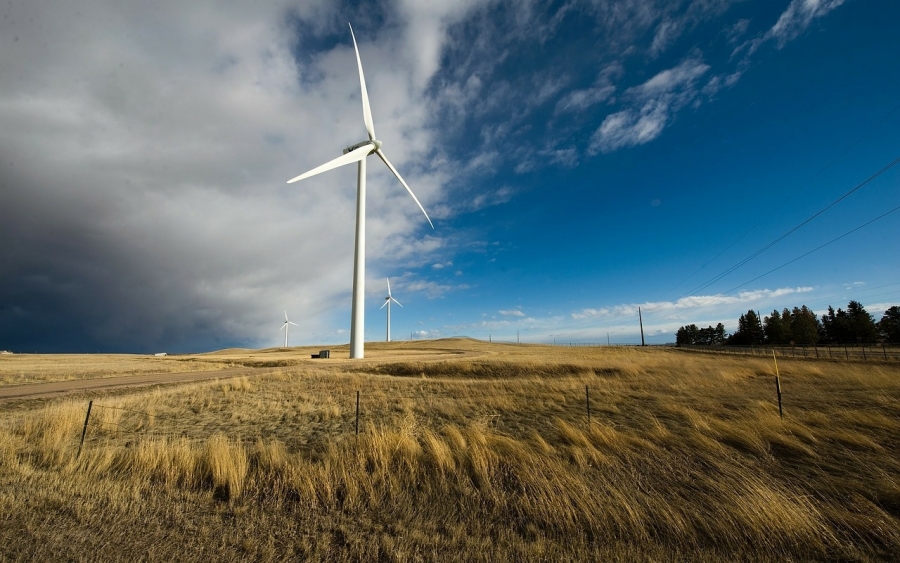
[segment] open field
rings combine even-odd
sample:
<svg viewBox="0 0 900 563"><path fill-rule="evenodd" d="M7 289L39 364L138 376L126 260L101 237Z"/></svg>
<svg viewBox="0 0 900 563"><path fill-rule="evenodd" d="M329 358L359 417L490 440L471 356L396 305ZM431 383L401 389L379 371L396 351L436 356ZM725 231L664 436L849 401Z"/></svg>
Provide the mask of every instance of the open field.
<svg viewBox="0 0 900 563"><path fill-rule="evenodd" d="M110 354L70 355L8 354L0 355L0 387L7 386L49 382L68 381L166 373L214 372L238 368L287 367L315 363L310 356L318 353L321 347L294 347L257 350L229 349L202 354L166 356ZM388 357L395 361L431 357L472 355L479 353L474 350L457 350L445 345L418 345L406 342L398 342L385 349L377 344L370 344L365 362ZM331 347L332 353L331 364L350 359L348 345Z"/></svg>
<svg viewBox="0 0 900 563"><path fill-rule="evenodd" d="M214 366L260 366L255 374L204 382L26 402L0 402L0 560L99 560L556 561L560 560L687 561L890 561L900 550L900 368L897 364L778 359L785 401L785 419L779 419L770 359L686 353L673 349L541 347L450 340L367 345L367 360L349 362L345 348L333 348L335 360L309 360L310 349L234 351L190 357ZM82 365L79 372L90 378L87 356L34 358L43 365ZM122 359L128 369L149 369L160 358ZM88 400L94 403L82 454L77 457ZM97 376L114 377L114 367L93 365ZM357 390L360 394L360 434L355 435Z"/></svg>

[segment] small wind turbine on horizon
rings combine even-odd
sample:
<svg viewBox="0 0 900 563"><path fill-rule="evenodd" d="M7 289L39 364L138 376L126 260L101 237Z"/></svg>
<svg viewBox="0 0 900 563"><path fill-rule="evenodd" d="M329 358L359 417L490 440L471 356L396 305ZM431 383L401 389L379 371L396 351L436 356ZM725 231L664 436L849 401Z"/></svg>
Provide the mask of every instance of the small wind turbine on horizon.
<svg viewBox="0 0 900 563"><path fill-rule="evenodd" d="M284 313L285 315L285 320L280 330L285 330L285 336L284 347L288 347L288 339L289 325L300 326L295 323L289 321L288 316L285 309Z"/></svg>
<svg viewBox="0 0 900 563"><path fill-rule="evenodd" d="M392 296L390 286L389 279L386 277L387 281L388 294L385 298L385 302L381 308L387 307L387 320L386 339L387 343L391 341L390 325L391 317L391 301L402 307L402 304L398 301Z"/></svg>
<svg viewBox="0 0 900 563"><path fill-rule="evenodd" d="M424 214L430 225L434 228L433 224L416 196L381 150L382 142L376 138L373 121L358 47L350 25L351 35L358 65L364 123L369 139L343 149L343 155L287 181L293 183L347 164L358 162L357 189L356 229L351 315L350 359L364 358L364 307L365 285L365 199L366 177L366 158L373 153L377 155L405 188Z"/></svg>

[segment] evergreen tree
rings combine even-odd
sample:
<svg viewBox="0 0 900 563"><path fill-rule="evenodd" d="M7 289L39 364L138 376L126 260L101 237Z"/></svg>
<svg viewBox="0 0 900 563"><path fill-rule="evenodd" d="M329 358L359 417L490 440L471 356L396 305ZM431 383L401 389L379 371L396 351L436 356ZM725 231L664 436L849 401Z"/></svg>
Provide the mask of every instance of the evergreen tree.
<svg viewBox="0 0 900 563"><path fill-rule="evenodd" d="M790 310L784 309L783 313L779 313L777 310L773 310L772 314L764 318L764 331L767 343L773 345L789 345L791 341L790 318Z"/></svg>
<svg viewBox="0 0 900 563"><path fill-rule="evenodd" d="M833 307L829 306L827 314L822 316L822 320L823 330L825 334L825 341L831 344L839 344L849 342L851 333L849 320L846 312L839 308L836 313Z"/></svg>
<svg viewBox="0 0 900 563"><path fill-rule="evenodd" d="M699 332L699 328L694 324L680 327L676 333L676 345L693 345L697 343Z"/></svg>
<svg viewBox="0 0 900 563"><path fill-rule="evenodd" d="M874 319L864 308L862 304L856 301L850 301L848 305L847 316L849 320L851 332L850 337L852 342L870 343L876 340L878 332Z"/></svg>
<svg viewBox="0 0 900 563"><path fill-rule="evenodd" d="M893 306L886 310L882 318L878 323L879 329L886 342L893 343L900 343L900 307Z"/></svg>
<svg viewBox="0 0 900 563"><path fill-rule="evenodd" d="M795 307L790 316L790 327L791 341L797 346L813 346L819 341L820 325L819 321L813 312L804 305L800 308Z"/></svg>
<svg viewBox="0 0 900 563"><path fill-rule="evenodd" d="M763 327L756 312L750 310L738 319L738 327L735 333L728 337L728 343L734 345L755 345L763 343L765 336L763 331Z"/></svg>
<svg viewBox="0 0 900 563"><path fill-rule="evenodd" d="M725 327L722 323L718 323L715 329L714 341L713 343L717 345L721 345L725 343L726 339Z"/></svg>
<svg viewBox="0 0 900 563"><path fill-rule="evenodd" d="M723 323L718 323L717 327L710 326L702 329L693 324L686 326L680 327L676 333L676 345L716 345L723 344L726 338L725 329Z"/></svg>

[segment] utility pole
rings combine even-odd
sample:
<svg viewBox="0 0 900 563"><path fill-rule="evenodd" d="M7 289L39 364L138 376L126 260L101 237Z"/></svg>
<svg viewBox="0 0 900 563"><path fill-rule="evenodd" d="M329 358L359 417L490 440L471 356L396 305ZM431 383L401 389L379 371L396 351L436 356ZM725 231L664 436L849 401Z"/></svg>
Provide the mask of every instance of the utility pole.
<svg viewBox="0 0 900 563"><path fill-rule="evenodd" d="M639 318L640 328L641 332L642 346L645 346L644 334L643 330L642 319L641 310L639 306Z"/></svg>
<svg viewBox="0 0 900 563"><path fill-rule="evenodd" d="M608 331L607 334L608 346L612 345L610 343L610 334Z"/></svg>

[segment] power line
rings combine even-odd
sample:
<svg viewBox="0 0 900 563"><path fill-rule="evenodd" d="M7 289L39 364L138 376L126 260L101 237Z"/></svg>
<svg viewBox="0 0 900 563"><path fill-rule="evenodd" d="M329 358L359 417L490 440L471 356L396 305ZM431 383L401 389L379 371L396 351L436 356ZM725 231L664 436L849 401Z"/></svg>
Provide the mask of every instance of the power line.
<svg viewBox="0 0 900 563"><path fill-rule="evenodd" d="M831 240L764 273L724 292L719 293L707 299L707 302L714 298L723 297L734 291L793 263L838 241L853 233L858 231L871 224L899 210L900 206L898 206L854 228ZM664 319L674 315L700 307L706 304L701 302L693 306L678 310L668 315L655 317L654 320Z"/></svg>
<svg viewBox="0 0 900 563"><path fill-rule="evenodd" d="M800 187L787 197L782 199L782 203L789 201L805 189L828 169L842 158L854 147L883 123L900 108L899 102L842 151L811 177ZM770 213L766 218L760 220L698 269L673 287L675 289L704 269L762 224L766 219L771 218L774 213ZM707 287L705 285L688 292L684 296ZM710 284L722 278L717 276ZM739 267L747 262L742 262L733 268ZM725 271L722 277L732 271ZM771 243L775 245L780 239ZM755 255L746 260L750 261ZM759 252L766 251L767 247Z"/></svg>
<svg viewBox="0 0 900 563"><path fill-rule="evenodd" d="M761 254L789 236L864 186L880 176L889 170L900 162L900 157L898 157L875 173L805 220L752 254L724 271L703 284L693 289L681 297L700 291L725 277Z"/></svg>
<svg viewBox="0 0 900 563"><path fill-rule="evenodd" d="M900 205L877 217L821 245L767 272L729 290L724 293L728 293L746 285L780 269L825 247L863 228L877 221L890 214L900 210Z"/></svg>

